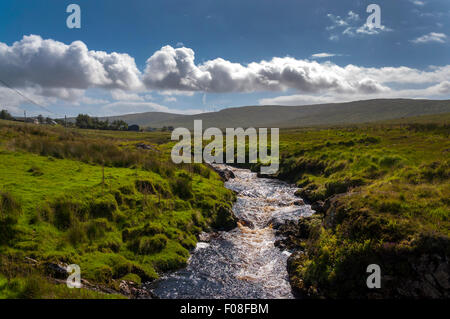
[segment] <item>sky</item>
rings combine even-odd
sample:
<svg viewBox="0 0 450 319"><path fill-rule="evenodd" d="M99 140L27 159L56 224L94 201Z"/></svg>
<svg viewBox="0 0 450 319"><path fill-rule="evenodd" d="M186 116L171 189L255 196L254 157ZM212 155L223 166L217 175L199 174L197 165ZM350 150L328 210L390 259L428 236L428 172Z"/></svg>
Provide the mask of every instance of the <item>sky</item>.
<svg viewBox="0 0 450 319"><path fill-rule="evenodd" d="M120 1L116 0L47 0L43 1L3 0L0 4L0 108L19 116L26 110L29 115L41 114L52 117L73 116L80 113L103 116L153 111L192 114L245 105L302 105L379 98L413 98L450 99L450 1L446 0L282 0L151 0ZM65 12L70 4L77 4L81 11L80 28L68 28L66 21L73 12ZM375 11L367 9L370 4L378 4L380 20L368 19Z"/></svg>

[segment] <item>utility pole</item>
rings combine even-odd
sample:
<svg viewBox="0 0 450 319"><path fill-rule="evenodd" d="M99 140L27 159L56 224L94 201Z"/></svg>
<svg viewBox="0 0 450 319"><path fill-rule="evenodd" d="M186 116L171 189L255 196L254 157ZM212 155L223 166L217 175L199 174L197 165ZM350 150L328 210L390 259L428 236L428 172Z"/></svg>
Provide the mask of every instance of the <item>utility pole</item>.
<svg viewBox="0 0 450 319"><path fill-rule="evenodd" d="M67 117L65 114L65 119L64 126L67 127Z"/></svg>
<svg viewBox="0 0 450 319"><path fill-rule="evenodd" d="M26 110L24 110L24 123L28 122L27 121Z"/></svg>

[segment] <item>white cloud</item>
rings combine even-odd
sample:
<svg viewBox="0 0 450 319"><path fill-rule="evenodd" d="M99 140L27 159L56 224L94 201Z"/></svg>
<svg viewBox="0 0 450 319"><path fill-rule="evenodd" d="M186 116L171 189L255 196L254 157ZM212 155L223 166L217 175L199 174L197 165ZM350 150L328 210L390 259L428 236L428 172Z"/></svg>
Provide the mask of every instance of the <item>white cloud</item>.
<svg viewBox="0 0 450 319"><path fill-rule="evenodd" d="M360 19L359 15L353 12L354 11L349 11L347 17L348 15L348 20L353 21L358 21Z"/></svg>
<svg viewBox="0 0 450 319"><path fill-rule="evenodd" d="M427 43L431 42L444 43L447 41L447 35L443 33L441 33L431 32L431 33L421 36L413 40L411 40L411 42L419 44L422 43Z"/></svg>
<svg viewBox="0 0 450 319"><path fill-rule="evenodd" d="M373 35L378 34L382 32L387 32L392 31L392 29L385 27L387 26L381 25L378 27L372 24L369 24L365 23L365 24L356 29L356 33L361 34Z"/></svg>
<svg viewBox="0 0 450 319"><path fill-rule="evenodd" d="M358 35L375 35L384 32L392 31L393 30L383 25L377 27L372 24L367 24L367 22L362 25L357 25L360 20L360 16L352 11L349 11L345 17L335 16L332 14L327 14L327 17L332 21L332 25L325 28L329 31L337 32L341 32L342 35L346 35L352 37ZM335 41L339 39L339 36L336 34L332 34L329 38L330 40Z"/></svg>
<svg viewBox="0 0 450 319"><path fill-rule="evenodd" d="M204 92L238 92L283 91L292 89L305 93L334 92L355 94L362 93L386 92L392 83L406 84L411 83L435 83L444 81L450 77L450 66L432 67L425 71L406 67L393 67L367 68L354 65L340 66L330 62L320 63L316 61L300 60L289 57L280 58L276 57L268 61L253 62L246 65L235 63L219 58L207 61L199 65L195 64L194 53L193 49L183 48L175 49L171 47L163 47L149 59L144 76L144 80L150 89L159 89L179 91Z"/></svg>
<svg viewBox="0 0 450 319"><path fill-rule="evenodd" d="M174 96L172 95L179 96L193 96L195 93L191 91L187 91L171 90L165 90L163 91L158 91L159 96L160 95L167 96Z"/></svg>
<svg viewBox="0 0 450 319"><path fill-rule="evenodd" d="M118 101L111 103L107 104L101 107L100 112L103 116L110 115L115 115L136 113L151 112L163 112L181 114L198 114L203 112L199 109L184 109L184 110L169 108L166 106L151 102L128 102Z"/></svg>
<svg viewBox="0 0 450 319"><path fill-rule="evenodd" d="M382 85L364 77L353 80L346 70L334 64L303 60L298 60L290 57L280 58L276 57L269 61L252 62L246 66L219 58L196 65L194 59L194 50L187 48L181 48L175 49L169 46L165 46L148 59L144 75L144 81L149 89L213 92L219 93L226 92L282 91L290 88L305 92L318 92L324 90L349 91L371 91L375 89L383 89Z"/></svg>
<svg viewBox="0 0 450 319"><path fill-rule="evenodd" d="M140 73L136 66L134 59L127 54L113 53L88 50L87 46L81 41L75 41L69 45L50 39L43 39L37 35L29 35L14 43L10 46L0 42L0 78L7 79L9 84L15 87L25 87L36 86L51 89L59 88L72 89L86 89L92 87L107 88L135 89L141 87Z"/></svg>
<svg viewBox="0 0 450 319"><path fill-rule="evenodd" d="M278 91L282 92L293 91L294 95L277 97L273 102L292 103L300 101L320 102L332 99L355 99L361 97L385 97L410 94L415 97L419 93L425 96L449 94L450 65L434 66L422 70L406 67L388 67L370 68L354 65L340 66L329 61L315 61L298 59L291 57L275 57L271 59L242 64L219 58L195 64L195 51L187 47L177 48L166 46L157 51L148 59L143 74L138 70L132 57L126 54L91 51L79 40L68 45L52 40L44 40L38 36L28 36L10 46L0 42L0 78L9 80L10 84L38 103L46 106L72 103L72 105L93 105L100 110L121 113L142 112L152 110L164 112L176 111L155 103L150 91L156 91L159 96L167 102L175 102L178 96L193 96L196 92L213 93ZM2 89L0 93L0 104L16 108L27 101L10 90ZM86 97L86 90L91 88L107 90L114 101L110 102L92 95ZM410 84L426 86L428 90L397 90L392 87L406 87ZM317 59L336 56L334 53L321 52L310 56ZM348 13L346 21L356 21L356 15ZM443 39L442 34L431 33L430 35ZM189 112L201 112L201 110L190 110Z"/></svg>
<svg viewBox="0 0 450 319"><path fill-rule="evenodd" d="M425 4L425 2L424 1L416 0L411 0L412 3L418 6L424 6Z"/></svg>
<svg viewBox="0 0 450 319"><path fill-rule="evenodd" d="M111 91L111 95L114 100L123 101L144 101L144 97L142 97L135 93L129 93L122 90L116 89Z"/></svg>
<svg viewBox="0 0 450 319"><path fill-rule="evenodd" d="M332 57L336 56L336 54L330 53L319 53L311 55L311 58L323 58Z"/></svg>
<svg viewBox="0 0 450 319"><path fill-rule="evenodd" d="M337 35L330 35L329 40L334 41L335 41L339 40L339 36Z"/></svg>
<svg viewBox="0 0 450 319"><path fill-rule="evenodd" d="M438 98L447 97L450 93L450 81L443 81L445 82L419 89L414 89L394 90L390 89L382 93L376 92L372 94L350 94L328 93L320 95L297 94L280 96L272 98L259 99L259 105L288 105L292 106L297 105L306 105L328 103L350 102L350 101L370 99L381 98L413 98L417 99Z"/></svg>

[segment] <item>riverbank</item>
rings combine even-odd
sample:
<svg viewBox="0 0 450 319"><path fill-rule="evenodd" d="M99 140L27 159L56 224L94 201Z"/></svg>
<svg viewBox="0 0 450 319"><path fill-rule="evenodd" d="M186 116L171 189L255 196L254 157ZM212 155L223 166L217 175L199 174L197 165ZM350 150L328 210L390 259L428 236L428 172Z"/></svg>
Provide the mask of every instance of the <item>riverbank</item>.
<svg viewBox="0 0 450 319"><path fill-rule="evenodd" d="M449 236L450 228L450 199L449 128L444 116L441 123L413 124L377 124L348 127L282 131L280 139L281 162L279 172L274 177L296 184L300 188L297 195L311 205L317 212L314 216L280 227L277 234L287 238L277 244L282 247L288 247L294 252L287 262L291 285L298 296L304 298L448 298L450 294L449 274L450 246ZM381 268L382 289L368 289L366 283L368 275L366 269L369 264L378 264ZM251 168L258 171L257 164Z"/></svg>
<svg viewBox="0 0 450 319"><path fill-rule="evenodd" d="M213 229L230 229L236 226L231 207L235 199L234 194L223 186L223 182L215 172L202 165L174 165L170 160L171 141L168 133L143 133L82 130L0 121L0 254L0 298L104 298L115 292L132 298L141 283L154 280L164 273L185 267L191 250L195 247L199 233ZM56 276L51 270L70 264L78 264L81 269L81 275L96 291L81 289L72 290L57 284L66 274ZM144 149L141 145L151 145Z"/></svg>

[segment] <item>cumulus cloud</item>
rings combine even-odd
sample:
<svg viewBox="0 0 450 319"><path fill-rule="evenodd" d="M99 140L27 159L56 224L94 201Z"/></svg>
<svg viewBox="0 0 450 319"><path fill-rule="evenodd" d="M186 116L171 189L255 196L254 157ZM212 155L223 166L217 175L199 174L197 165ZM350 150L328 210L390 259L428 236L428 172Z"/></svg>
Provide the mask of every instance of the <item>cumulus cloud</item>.
<svg viewBox="0 0 450 319"><path fill-rule="evenodd" d="M431 42L444 43L447 41L447 35L443 33L441 33L431 32L427 34L419 37L413 40L411 40L411 42L419 44L422 43L427 43Z"/></svg>
<svg viewBox="0 0 450 319"><path fill-rule="evenodd" d="M340 66L329 61L318 61L288 57L280 57L244 64L237 63L219 58L196 64L194 50L186 47L174 48L166 45L148 57L142 74L137 68L133 58L127 54L111 53L90 50L79 40L68 45L54 40L43 40L40 36L27 36L10 46L0 42L0 78L8 80L10 85L20 89L31 98L44 105L65 101L78 105L88 104L93 105L104 111L119 113L142 112L152 110L165 112L174 110L156 103L149 91L156 91L162 101L165 97L167 102L175 102L177 96L192 96L195 92L212 93L278 91L282 92L293 91L294 95L277 97L268 104L319 103L335 99L356 99L360 97L391 97L401 91L393 89L393 84L404 87L409 84L420 84L428 87L423 92L402 90L401 95L409 93L413 96L420 94L438 95L449 94L450 65L430 67L424 71L403 66L395 67L370 68L354 65ZM113 102L86 96L86 89L108 90ZM0 95L0 103L16 107L25 101L19 97L13 97L14 93ZM348 24L360 20L356 13L349 13L345 19L334 17L338 24ZM337 55L332 53L323 52L314 54L311 58L319 59ZM202 110L190 110L198 113Z"/></svg>
<svg viewBox="0 0 450 319"><path fill-rule="evenodd" d="M276 57L268 61L253 62L246 65L231 62L220 58L207 61L201 64L195 64L194 50L187 48L174 48L165 46L148 59L146 69L144 73L144 81L149 89L159 89L177 91L228 92L284 91L292 89L305 93L335 92L343 94L371 94L388 92L392 83L406 84L435 83L446 81L450 76L450 66L431 67L427 70L422 70L406 67L392 67L368 68L354 65L340 66L330 62L320 63L316 61L301 60L290 57L280 58ZM326 54L319 54L316 56L323 56Z"/></svg>
<svg viewBox="0 0 450 319"><path fill-rule="evenodd" d="M64 88L69 89L86 89L92 87L106 88L135 89L139 88L141 84L139 71L136 66L134 59L127 54L88 50L87 46L82 41L75 41L68 45L51 39L43 39L37 35L29 35L14 43L10 46L0 42L0 78L8 80L10 85L17 87L37 86L46 89Z"/></svg>
<svg viewBox="0 0 450 319"><path fill-rule="evenodd" d="M269 61L252 62L246 66L219 58L196 65L194 51L188 48L174 48L166 46L154 54L148 59L143 79L148 89L213 92L217 93L230 92L283 91L289 89L295 89L302 92L319 92L323 90L332 90L344 92L352 92L359 91L363 92L384 91L386 88L375 80L362 76L358 78L353 78L346 69L331 63L319 63L315 61L300 60L289 57L281 58L276 57Z"/></svg>

